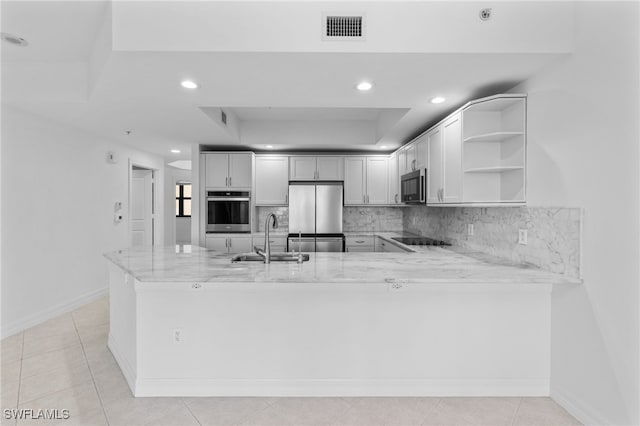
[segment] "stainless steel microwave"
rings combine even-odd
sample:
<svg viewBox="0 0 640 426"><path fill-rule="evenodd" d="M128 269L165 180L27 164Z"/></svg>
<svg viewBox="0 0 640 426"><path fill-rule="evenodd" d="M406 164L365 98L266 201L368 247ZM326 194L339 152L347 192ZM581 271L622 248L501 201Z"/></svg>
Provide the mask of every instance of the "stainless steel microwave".
<svg viewBox="0 0 640 426"><path fill-rule="evenodd" d="M250 192L240 191L207 191L206 215L207 219L206 228L206 232L230 233L231 232L250 232L250 198Z"/></svg>
<svg viewBox="0 0 640 426"><path fill-rule="evenodd" d="M418 170L405 174L401 176L401 201L406 204L422 204L426 203L426 169L418 169Z"/></svg>

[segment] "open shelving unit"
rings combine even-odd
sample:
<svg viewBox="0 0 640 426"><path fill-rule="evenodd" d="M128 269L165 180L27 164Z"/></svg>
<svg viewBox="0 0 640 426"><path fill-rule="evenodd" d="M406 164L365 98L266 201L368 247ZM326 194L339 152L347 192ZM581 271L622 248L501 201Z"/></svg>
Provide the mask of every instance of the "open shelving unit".
<svg viewBox="0 0 640 426"><path fill-rule="evenodd" d="M510 203L521 204L525 203L526 151L526 95L500 95L469 105L463 110L462 123L462 135L463 145L462 149L463 181L463 203Z"/></svg>

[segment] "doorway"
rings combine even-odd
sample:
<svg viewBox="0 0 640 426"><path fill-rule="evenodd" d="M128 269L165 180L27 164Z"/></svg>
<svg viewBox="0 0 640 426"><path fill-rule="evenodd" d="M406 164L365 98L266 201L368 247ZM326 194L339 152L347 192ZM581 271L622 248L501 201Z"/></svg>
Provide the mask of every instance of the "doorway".
<svg viewBox="0 0 640 426"><path fill-rule="evenodd" d="M135 165L131 165L130 202L130 244L132 247L139 246L153 246L155 241L154 235L155 231L155 193L154 170Z"/></svg>

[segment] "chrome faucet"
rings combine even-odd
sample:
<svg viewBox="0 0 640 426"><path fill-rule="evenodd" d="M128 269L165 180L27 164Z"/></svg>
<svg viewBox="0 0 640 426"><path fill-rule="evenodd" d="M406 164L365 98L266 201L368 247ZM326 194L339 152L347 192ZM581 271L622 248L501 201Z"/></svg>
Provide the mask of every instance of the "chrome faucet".
<svg viewBox="0 0 640 426"><path fill-rule="evenodd" d="M270 238L269 231L269 227L270 219L273 218L273 229L277 228L278 226L277 218L273 212L272 212L267 215L265 222L265 239L264 248L262 254L258 249L257 253L265 257L264 263L269 264L271 261Z"/></svg>

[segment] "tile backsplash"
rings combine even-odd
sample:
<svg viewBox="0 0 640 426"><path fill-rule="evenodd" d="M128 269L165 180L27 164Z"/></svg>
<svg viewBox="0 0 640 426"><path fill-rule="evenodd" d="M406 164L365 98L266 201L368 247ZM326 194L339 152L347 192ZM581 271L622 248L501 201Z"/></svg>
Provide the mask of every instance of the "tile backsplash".
<svg viewBox="0 0 640 426"><path fill-rule="evenodd" d="M403 231L403 208L395 207L343 207L343 232L374 231ZM254 226L256 232L264 232L264 223L267 215L271 212L275 212L278 222L280 232L288 232L289 217L288 216L288 207L256 207L256 221Z"/></svg>
<svg viewBox="0 0 640 426"><path fill-rule="evenodd" d="M404 209L403 230L448 241L457 246L486 253L518 263L531 264L545 270L574 277L580 277L580 254L581 208L511 207L450 207L444 208L436 207L417 206ZM519 229L527 229L528 241L526 245L518 244L518 233ZM474 236L467 235L467 224L474 224Z"/></svg>
<svg viewBox="0 0 640 426"><path fill-rule="evenodd" d="M373 231L403 231L403 208L399 207L366 207L343 207L343 228L344 232Z"/></svg>

